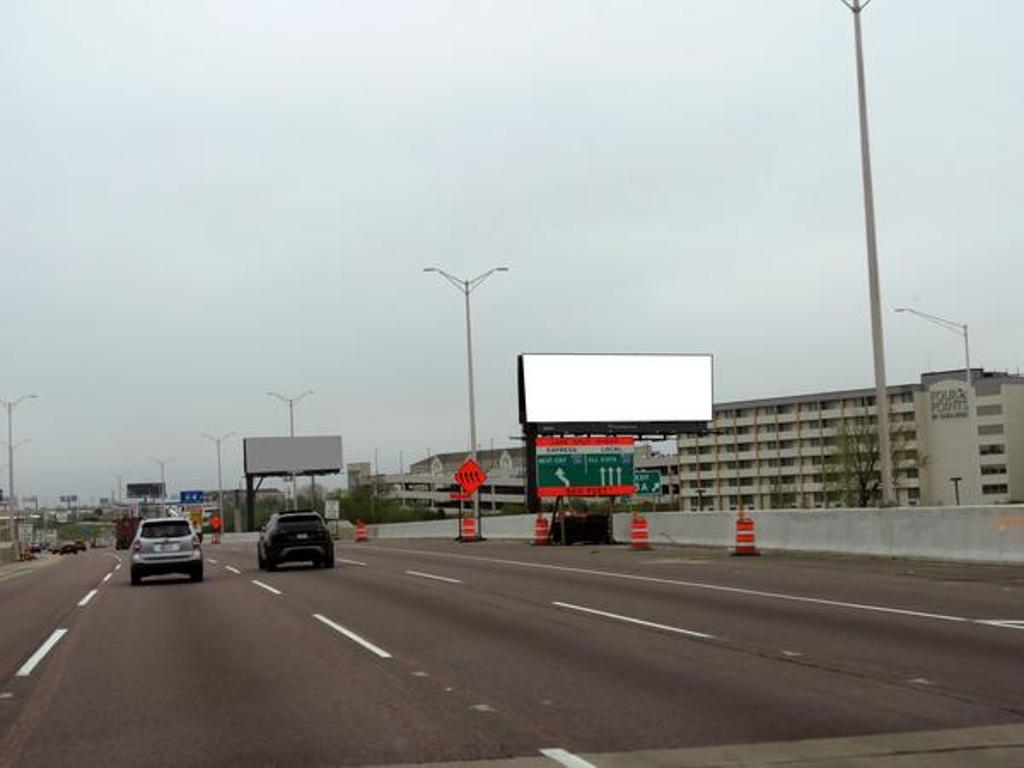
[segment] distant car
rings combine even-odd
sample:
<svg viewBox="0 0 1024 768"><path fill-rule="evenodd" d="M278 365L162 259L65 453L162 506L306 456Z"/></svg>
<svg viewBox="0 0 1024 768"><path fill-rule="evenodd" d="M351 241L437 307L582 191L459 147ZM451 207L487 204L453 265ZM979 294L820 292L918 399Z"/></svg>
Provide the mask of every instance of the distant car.
<svg viewBox="0 0 1024 768"><path fill-rule="evenodd" d="M144 577L158 574L177 573L189 575L192 581L199 582L203 580L203 560L201 546L188 521L180 518L166 517L141 521L131 546L131 585L139 585Z"/></svg>
<svg viewBox="0 0 1024 768"><path fill-rule="evenodd" d="M333 541L323 519L315 512L275 513L261 531L257 546L257 556L259 568L273 571L279 564L286 562L311 562L314 567L333 568L335 564Z"/></svg>
<svg viewBox="0 0 1024 768"><path fill-rule="evenodd" d="M58 552L60 555L73 554L78 554L79 550L76 544L72 542L68 542L63 544L59 547Z"/></svg>
<svg viewBox="0 0 1024 768"><path fill-rule="evenodd" d="M81 539L74 541L75 546L79 552L84 552L87 548L86 542Z"/></svg>

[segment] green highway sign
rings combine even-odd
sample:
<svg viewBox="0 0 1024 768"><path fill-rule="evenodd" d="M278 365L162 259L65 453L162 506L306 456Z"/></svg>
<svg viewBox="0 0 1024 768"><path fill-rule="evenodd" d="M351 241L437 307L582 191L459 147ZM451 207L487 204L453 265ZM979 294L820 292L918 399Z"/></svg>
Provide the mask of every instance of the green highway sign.
<svg viewBox="0 0 1024 768"><path fill-rule="evenodd" d="M624 496L634 494L634 438L596 438L588 437L554 438L542 437L537 439L537 478L538 496L543 497L574 496Z"/></svg>
<svg viewBox="0 0 1024 768"><path fill-rule="evenodd" d="M637 495L661 495L661 475L660 471L654 470L635 470L634 477Z"/></svg>

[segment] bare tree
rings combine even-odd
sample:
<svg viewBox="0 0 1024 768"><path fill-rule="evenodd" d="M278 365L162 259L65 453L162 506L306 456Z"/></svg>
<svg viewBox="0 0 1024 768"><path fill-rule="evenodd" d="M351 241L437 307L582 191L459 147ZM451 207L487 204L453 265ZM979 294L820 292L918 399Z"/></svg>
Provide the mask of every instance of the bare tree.
<svg viewBox="0 0 1024 768"><path fill-rule="evenodd" d="M842 505L850 507L868 507L881 505L881 484L880 449L876 421L868 417L842 419L836 441L835 451L827 454L822 465L826 504L830 496L836 496ZM902 425L893 424L890 429L890 445L892 464L894 468L894 488L897 494L900 490L898 469L905 458L906 447L913 434Z"/></svg>

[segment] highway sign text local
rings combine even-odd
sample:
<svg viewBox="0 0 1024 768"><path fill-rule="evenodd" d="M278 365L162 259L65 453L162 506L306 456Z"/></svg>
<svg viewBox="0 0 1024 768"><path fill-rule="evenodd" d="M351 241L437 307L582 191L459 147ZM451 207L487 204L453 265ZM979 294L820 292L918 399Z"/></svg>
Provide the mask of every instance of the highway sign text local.
<svg viewBox="0 0 1024 768"><path fill-rule="evenodd" d="M204 502L204 491L200 490L194 490L190 491L180 491L180 504L198 504Z"/></svg>
<svg viewBox="0 0 1024 768"><path fill-rule="evenodd" d="M537 450L537 494L541 497L576 496L615 496L632 495L634 491L634 437L569 437L565 438L539 437L536 442Z"/></svg>

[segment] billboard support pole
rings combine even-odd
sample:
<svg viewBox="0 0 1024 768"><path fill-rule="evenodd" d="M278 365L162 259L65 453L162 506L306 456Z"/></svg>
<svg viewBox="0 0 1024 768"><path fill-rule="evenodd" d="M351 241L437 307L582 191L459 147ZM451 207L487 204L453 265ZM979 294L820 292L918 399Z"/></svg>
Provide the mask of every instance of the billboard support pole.
<svg viewBox="0 0 1024 768"><path fill-rule="evenodd" d="M526 511L533 516L540 512L540 504L537 492L537 480L536 469L537 453L536 449L537 425L528 423L523 425L525 453L526 495L525 503Z"/></svg>
<svg viewBox="0 0 1024 768"><path fill-rule="evenodd" d="M255 512L253 482L253 475L245 473L246 485L246 530L251 531L255 530Z"/></svg>

